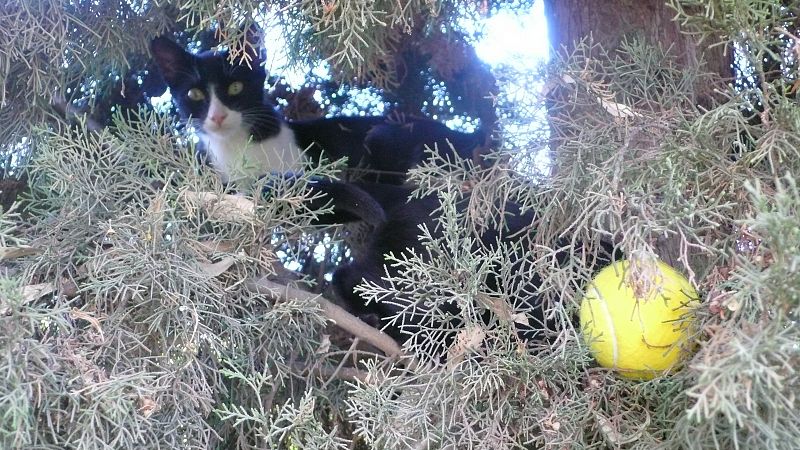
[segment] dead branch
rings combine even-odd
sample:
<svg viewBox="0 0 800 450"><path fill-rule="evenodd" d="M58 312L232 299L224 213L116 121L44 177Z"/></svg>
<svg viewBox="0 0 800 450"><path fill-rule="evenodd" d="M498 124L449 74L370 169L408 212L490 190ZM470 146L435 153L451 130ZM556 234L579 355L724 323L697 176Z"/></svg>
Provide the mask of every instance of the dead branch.
<svg viewBox="0 0 800 450"><path fill-rule="evenodd" d="M35 255L41 253L42 249L26 245L19 245L21 246L4 247L0 247L0 261L13 259L28 256Z"/></svg>
<svg viewBox="0 0 800 450"><path fill-rule="evenodd" d="M294 299L317 302L321 307L325 316L339 327L379 349L390 357L398 357L403 356L402 348L389 336L362 321L334 303L318 294L311 293L273 282L264 277L260 279L249 281L244 285L253 292L270 295L277 298Z"/></svg>
<svg viewBox="0 0 800 450"><path fill-rule="evenodd" d="M252 219L255 213L255 205L253 201L245 197L231 194L218 194L211 192L199 192L188 190L181 191L180 197L190 205L204 209L212 217L220 219L238 219L245 220Z"/></svg>
<svg viewBox="0 0 800 450"><path fill-rule="evenodd" d="M302 373L321 377L322 379L326 380L325 384L327 384L334 379L338 379L353 382L359 381L363 383L367 381L369 374L366 372L353 367L345 367L341 366L333 367L302 367L298 365L294 365L292 368L296 371Z"/></svg>

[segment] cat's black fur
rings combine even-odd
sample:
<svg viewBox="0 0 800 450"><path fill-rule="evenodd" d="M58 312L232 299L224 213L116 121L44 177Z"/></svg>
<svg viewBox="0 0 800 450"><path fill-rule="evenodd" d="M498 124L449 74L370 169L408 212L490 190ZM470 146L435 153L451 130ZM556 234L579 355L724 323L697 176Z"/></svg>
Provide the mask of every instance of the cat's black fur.
<svg viewBox="0 0 800 450"><path fill-rule="evenodd" d="M354 289L365 280L386 288L390 287L384 278L387 274L393 277L400 276L399 268L391 264L386 255L416 254L426 256L428 251L420 240L420 225L425 225L437 236L441 235L441 227L436 225L439 200L433 196L409 199L410 190L406 187L371 183L345 183L352 187L346 189L336 186L340 182L326 182L315 187L321 191L328 193L334 205L350 203L351 188L375 199L369 209L381 208L385 215L370 235L363 251L350 263L339 267L333 274L332 283L337 296L351 312L357 315L376 318L387 333L400 343L405 342L411 334L423 332L419 338L429 343L438 341L438 351L443 351L452 341L454 333L425 336L429 331L439 328L459 328L459 308L453 303L437 303L440 312L453 317L453 322L445 324L431 322L427 315L430 305L425 298L417 298L413 308L408 299L390 298L380 302L368 302ZM515 324L520 338L526 341L542 341L559 329L555 320L546 318L547 307L537 292L542 282L537 274L523 281L522 289L512 291L522 295L509 295L503 299L512 307L526 314L528 325ZM475 246L494 247L498 241L520 241L531 237L531 228L534 218L531 212L522 213L516 205L509 203L504 206L507 213L504 228L489 228L481 234ZM501 277L492 270L483 282L487 293L502 293ZM531 260L520 253L510 269L514 272L532 273ZM342 214L333 214L322 219L331 222L348 222L358 215L358 209ZM595 265L603 266L610 262L613 247L605 245ZM388 319L401 312L406 324L389 323ZM565 252L558 252L554 264L563 264L569 255ZM465 209L468 199L458 204L460 210ZM491 315L487 309L484 316L487 320ZM473 274L461 274L468 277Z"/></svg>
<svg viewBox="0 0 800 450"><path fill-rule="evenodd" d="M151 50L162 75L169 87L178 110L184 120L191 119L200 135L210 162L226 182L247 176L256 177L268 172L282 172L300 169L303 153L313 161L319 161L322 156L331 160L346 158L350 168L362 168L372 176L364 179L386 183L402 183L408 170L424 160L426 147L436 149L440 155L453 161L475 159L486 143L484 132L466 133L456 132L433 120L413 117L393 118L379 116L326 118L306 121L286 121L266 100L263 92L266 75L259 53L249 52L250 65L230 64L226 51L191 54L168 38L160 37L152 41ZM230 90L233 83L241 83L241 91L237 88ZM203 97L193 100L188 94L194 89L195 97Z"/></svg>

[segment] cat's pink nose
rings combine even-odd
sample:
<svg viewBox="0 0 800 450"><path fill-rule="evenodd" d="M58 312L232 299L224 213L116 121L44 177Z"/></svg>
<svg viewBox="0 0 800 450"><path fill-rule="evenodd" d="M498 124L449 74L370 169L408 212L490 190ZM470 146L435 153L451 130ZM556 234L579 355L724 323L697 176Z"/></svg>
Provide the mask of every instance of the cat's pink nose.
<svg viewBox="0 0 800 450"><path fill-rule="evenodd" d="M210 117L210 120L216 124L217 126L221 126L223 121L227 118L227 114L223 113L221 114L215 114Z"/></svg>

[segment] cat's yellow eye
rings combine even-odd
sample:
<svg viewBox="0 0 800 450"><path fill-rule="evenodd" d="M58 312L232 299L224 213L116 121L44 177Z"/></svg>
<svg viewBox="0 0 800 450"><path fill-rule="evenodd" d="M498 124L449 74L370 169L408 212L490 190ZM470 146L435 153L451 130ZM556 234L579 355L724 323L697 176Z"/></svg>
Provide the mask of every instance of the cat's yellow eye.
<svg viewBox="0 0 800 450"><path fill-rule="evenodd" d="M243 90L244 86L242 82L238 81L235 81L229 85L227 91L228 91L228 95L234 96L240 94Z"/></svg>
<svg viewBox="0 0 800 450"><path fill-rule="evenodd" d="M187 93L187 97L191 100L196 101L200 101L204 99L205 98L205 94L198 88L191 88Z"/></svg>

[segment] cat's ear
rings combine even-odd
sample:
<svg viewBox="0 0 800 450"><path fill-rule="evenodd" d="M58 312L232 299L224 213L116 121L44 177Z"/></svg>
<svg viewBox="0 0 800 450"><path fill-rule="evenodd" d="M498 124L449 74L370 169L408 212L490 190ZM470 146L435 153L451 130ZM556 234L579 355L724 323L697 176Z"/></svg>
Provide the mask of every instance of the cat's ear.
<svg viewBox="0 0 800 450"><path fill-rule="evenodd" d="M175 86L180 78L185 75L191 65L192 59L192 55L173 41L163 36L154 39L151 43L150 48L156 63L163 77L169 86Z"/></svg>

